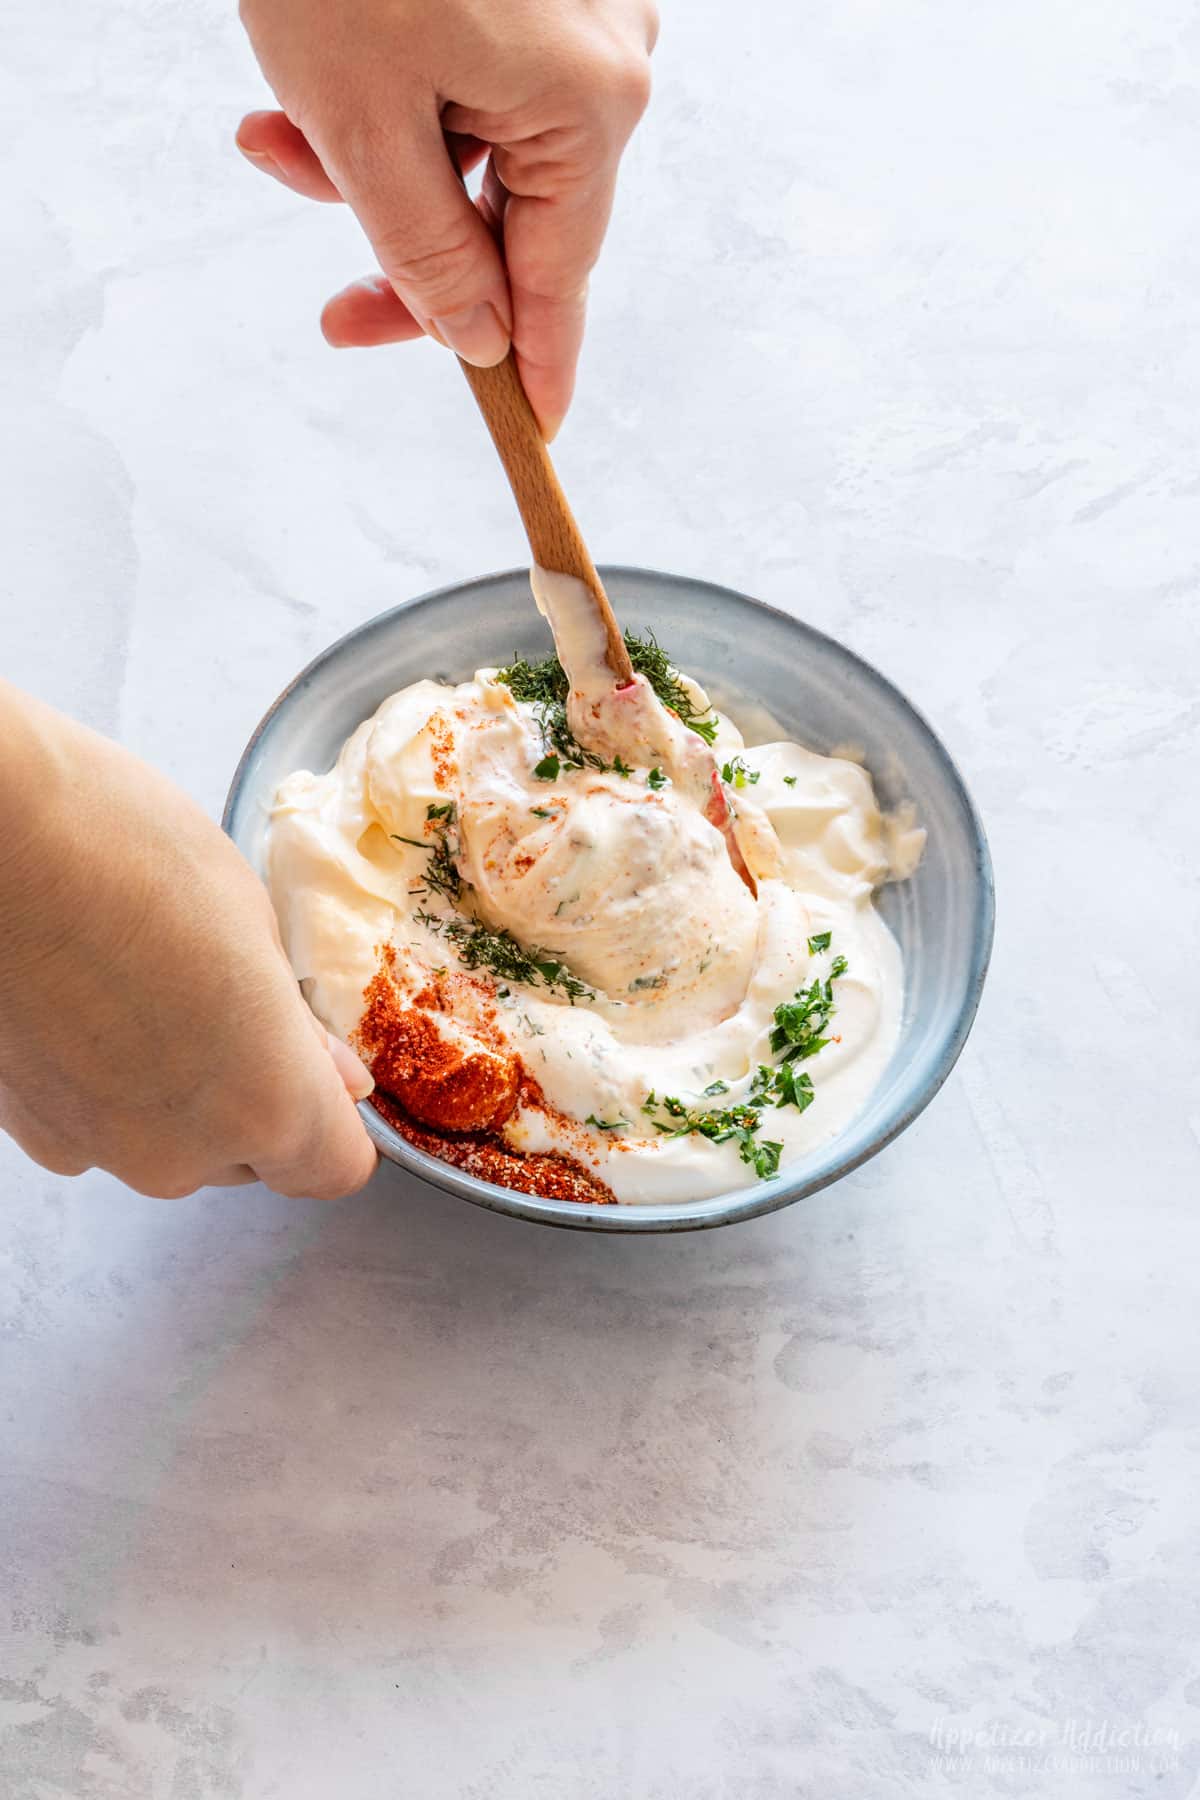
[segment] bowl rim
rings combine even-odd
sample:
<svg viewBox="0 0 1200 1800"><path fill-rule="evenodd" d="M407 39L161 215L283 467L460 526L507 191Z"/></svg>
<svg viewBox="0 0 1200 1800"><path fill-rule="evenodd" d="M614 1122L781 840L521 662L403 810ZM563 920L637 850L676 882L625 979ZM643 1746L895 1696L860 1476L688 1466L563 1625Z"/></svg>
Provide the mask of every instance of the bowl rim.
<svg viewBox="0 0 1200 1800"><path fill-rule="evenodd" d="M876 1156L906 1130L936 1097L958 1060L976 1018L993 946L995 913L993 865L982 821L958 765L921 710L875 665L831 635L775 605L708 579L624 564L604 563L597 566L602 579L644 580L690 590L702 588L721 599L730 599L780 619L788 628L836 652L890 695L916 723L941 767L968 824L974 852L976 887L971 963L960 1011L935 1063L908 1103L858 1150L809 1177L780 1178L698 1201L602 1205L546 1199L497 1186L427 1154L408 1142L365 1100L358 1107L371 1137L384 1158L434 1186L484 1208L533 1223L574 1230L665 1233L716 1228L776 1212L826 1188ZM282 690L254 728L233 774L221 818L221 827L231 838L233 820L260 744L291 697L359 640L368 639L392 620L470 589L477 592L527 578L527 568L519 567L454 582L409 598L352 628L313 657Z"/></svg>

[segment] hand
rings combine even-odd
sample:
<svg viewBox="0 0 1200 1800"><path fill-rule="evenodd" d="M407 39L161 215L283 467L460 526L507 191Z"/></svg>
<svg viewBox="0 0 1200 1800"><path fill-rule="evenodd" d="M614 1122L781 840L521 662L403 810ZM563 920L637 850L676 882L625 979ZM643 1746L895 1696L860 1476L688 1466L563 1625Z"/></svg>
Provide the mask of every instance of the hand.
<svg viewBox="0 0 1200 1800"><path fill-rule="evenodd" d="M178 1197L206 1184L227 1185L259 1178L282 1194L332 1198L360 1187L376 1166L375 1153L350 1096L370 1092L371 1079L348 1047L330 1040L306 1007L284 956L266 891L223 833L169 782L117 746L0 684L0 926L0 1123L39 1164L70 1176L96 1164L149 1196Z"/></svg>
<svg viewBox="0 0 1200 1800"><path fill-rule="evenodd" d="M588 274L597 259L610 213L619 156L647 102L657 18L650 0L338 0L242 0L242 16L260 63L285 111L250 113L239 128L238 145L253 163L310 199L348 201L370 239L383 273L347 288L326 306L322 328L334 345L369 345L431 335L482 367L499 362L513 343L525 387L547 438L553 435L569 404L583 331ZM471 204L454 168L471 166L491 150L478 209Z"/></svg>

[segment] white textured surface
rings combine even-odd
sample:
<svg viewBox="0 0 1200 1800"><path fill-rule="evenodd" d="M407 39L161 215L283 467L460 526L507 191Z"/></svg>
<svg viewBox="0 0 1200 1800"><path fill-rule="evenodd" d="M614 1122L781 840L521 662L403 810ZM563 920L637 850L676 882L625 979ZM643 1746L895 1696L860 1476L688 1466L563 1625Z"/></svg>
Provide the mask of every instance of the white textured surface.
<svg viewBox="0 0 1200 1800"><path fill-rule="evenodd" d="M7 1800L328 1800L792 1800L873 1800L952 1787L975 1796L1189 1794L1200 1754L1200 1571L1195 1526L1200 1437L1196 899L1200 26L1183 1L730 7L696 0L667 12L654 108L630 156L561 467L599 554L722 578L805 614L881 664L931 716L961 761L989 822L998 875L998 949L976 1036L941 1100L894 1149L842 1186L774 1219L689 1240L590 1240L524 1228L389 1178L332 1211L242 1190L169 1206L134 1198L100 1175L64 1184L3 1149L4 1590L0 1788ZM351 222L254 178L229 147L234 122L261 91L235 22L217 7L48 0L3 39L3 292L4 663L11 674L151 756L215 811L248 730L287 677L334 634L407 593L521 558L513 514L462 382L435 347L335 356L315 333L321 297L367 265ZM1102 1728L1142 1740L1054 1769ZM954 1732L986 1733L964 1772L938 1760Z"/></svg>

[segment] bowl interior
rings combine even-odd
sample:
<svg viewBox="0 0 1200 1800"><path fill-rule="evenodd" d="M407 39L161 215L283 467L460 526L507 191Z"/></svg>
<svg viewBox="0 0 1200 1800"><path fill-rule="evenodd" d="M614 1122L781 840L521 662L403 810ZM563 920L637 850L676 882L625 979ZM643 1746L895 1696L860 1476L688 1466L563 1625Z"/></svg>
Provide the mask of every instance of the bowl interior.
<svg viewBox="0 0 1200 1800"><path fill-rule="evenodd" d="M987 966L992 930L991 875L984 833L957 770L929 726L887 679L830 638L752 599L704 582L639 570L605 567L602 574L620 619L635 630L650 630L742 728L753 727L755 710L765 707L789 737L819 752L858 746L885 809L910 801L927 833L926 851L915 877L884 889L878 902L903 951L906 985L900 1040L889 1067L865 1108L839 1135L774 1181L701 1202L654 1206L585 1206L521 1195L478 1180L411 1147L367 1105L363 1114L382 1153L425 1178L478 1204L541 1222L604 1230L666 1230L714 1226L774 1209L825 1186L882 1148L921 1112L948 1074L971 1026ZM268 810L278 781L297 767L325 771L352 730L396 689L425 676L461 681L479 668L550 650L549 630L534 609L525 570L480 579L417 599L374 619L324 652L287 689L258 728L237 770L226 807L225 828L261 874Z"/></svg>

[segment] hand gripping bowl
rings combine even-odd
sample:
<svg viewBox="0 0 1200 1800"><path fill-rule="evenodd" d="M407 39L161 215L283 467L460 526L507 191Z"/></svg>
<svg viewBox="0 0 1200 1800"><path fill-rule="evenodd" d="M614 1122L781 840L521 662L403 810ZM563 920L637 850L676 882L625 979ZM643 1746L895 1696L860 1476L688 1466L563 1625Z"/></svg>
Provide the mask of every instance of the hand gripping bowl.
<svg viewBox="0 0 1200 1800"><path fill-rule="evenodd" d="M916 876L883 890L877 901L903 952L906 988L900 1040L882 1079L863 1110L834 1138L772 1180L702 1201L656 1205L593 1205L529 1196L498 1187L410 1146L366 1101L360 1109L381 1155L440 1188L495 1211L542 1223L605 1231L664 1231L714 1227L766 1213L814 1193L876 1154L916 1118L947 1078L971 1028L986 972L993 930L993 893L988 849L981 823L953 762L927 723L885 678L841 645L797 620L748 597L704 582L631 568L601 570L619 619L634 630L650 630L736 721L764 706L791 739L823 753L850 744L861 746L883 808L910 800L928 837ZM549 653L549 633L533 606L526 570L472 580L413 600L375 618L327 649L286 688L253 734L233 779L222 823L259 874L264 873L267 814L278 782L295 769L328 770L351 731L394 691L425 676L458 682L482 667Z"/></svg>

